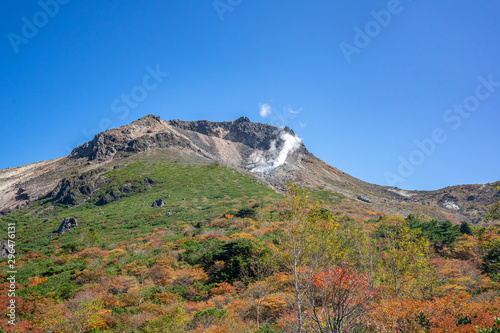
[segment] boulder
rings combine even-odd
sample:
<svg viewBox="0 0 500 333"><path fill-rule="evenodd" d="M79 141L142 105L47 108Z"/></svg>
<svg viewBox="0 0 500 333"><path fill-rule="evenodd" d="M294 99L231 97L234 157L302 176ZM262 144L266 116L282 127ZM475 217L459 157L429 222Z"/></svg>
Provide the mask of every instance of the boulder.
<svg viewBox="0 0 500 333"><path fill-rule="evenodd" d="M361 195L357 197L358 200L368 203L372 203L372 201L366 197L365 196L361 196Z"/></svg>
<svg viewBox="0 0 500 333"><path fill-rule="evenodd" d="M8 240L0 240L0 258L7 258L9 254L16 254L15 247L11 246L9 246Z"/></svg>
<svg viewBox="0 0 500 333"><path fill-rule="evenodd" d="M162 207L166 205L165 201L163 199L159 199L155 201L152 205L153 208L157 208Z"/></svg>
<svg viewBox="0 0 500 333"><path fill-rule="evenodd" d="M56 233L61 234L65 234L63 233L71 231L78 226L78 223L76 219L74 218L65 218L61 224L56 232Z"/></svg>

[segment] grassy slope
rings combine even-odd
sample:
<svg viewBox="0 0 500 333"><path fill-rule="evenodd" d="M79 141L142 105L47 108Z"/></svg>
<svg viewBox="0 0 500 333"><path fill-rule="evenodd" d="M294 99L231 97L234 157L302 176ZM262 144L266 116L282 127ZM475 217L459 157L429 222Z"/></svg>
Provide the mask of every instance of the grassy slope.
<svg viewBox="0 0 500 333"><path fill-rule="evenodd" d="M173 244L183 237L206 233L212 230L221 231L227 236L243 231L240 224L216 226L211 222L227 214L236 215L240 209L269 204L281 196L249 175L244 175L233 169L216 164L193 164L189 161L157 155L123 161L114 168L100 176L109 181L107 186L100 189L97 195L117 189L128 183L150 177L156 182L148 189L139 187L136 192L118 200L102 206L95 205L96 199L92 198L79 206L56 205L51 197L44 198L25 208L14 212L0 219L0 227L3 235L7 235L7 223L16 222L16 249L21 252L16 256L17 282L24 286L35 276L48 278L47 283L20 290L20 296L36 293L60 299L68 299L79 286L74 284L75 273L101 266L106 266L106 273L114 276L119 275L120 267L138 259L142 262L147 259L131 251L120 260L120 265L103 263L103 258L73 258L71 254L94 246L106 251L116 248L131 248L130 243L142 246L152 235L160 231L164 242ZM74 230L61 235L54 233L65 217L76 217L80 225ZM316 191L312 195L331 204L340 204L343 196L324 191ZM151 208L152 202L162 198L167 204L161 208ZM153 258L159 251L153 251L147 256ZM167 215L167 211L173 211L173 215Z"/></svg>
<svg viewBox="0 0 500 333"><path fill-rule="evenodd" d="M103 175L113 181L104 191L120 186L129 181L149 177L158 182L152 188L141 193L134 193L129 196L103 206L96 206L92 199L77 207L58 205L52 207L51 198L45 198L29 208L20 210L0 219L2 234L7 235L6 228L8 222L15 222L17 227L16 240L16 248L24 253L31 251L50 256L61 248L70 252L72 246L85 244L96 241L98 246L107 250L115 244L132 239L138 239L149 234L157 227L164 227L173 231L172 240L178 237L187 226L204 231L206 223L227 213L235 213L241 208L258 203L268 202L279 196L273 191L248 176L243 175L229 168L217 165L189 166L178 163L151 163L144 161L130 163L121 169L109 171ZM57 266L49 259L42 259L24 265L19 272L20 284L26 283L28 277L71 271L82 268L82 263L72 262L51 271L46 268ZM76 230L60 235L53 233L57 229L64 217L76 217L80 225ZM166 201L166 207L152 209L151 204L160 197ZM166 215L169 210L174 211L173 215Z"/></svg>

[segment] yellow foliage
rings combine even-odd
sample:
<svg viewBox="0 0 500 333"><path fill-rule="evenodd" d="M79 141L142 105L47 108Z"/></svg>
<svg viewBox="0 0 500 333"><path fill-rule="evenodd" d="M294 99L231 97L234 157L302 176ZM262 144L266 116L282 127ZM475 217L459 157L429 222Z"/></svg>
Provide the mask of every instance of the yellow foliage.
<svg viewBox="0 0 500 333"><path fill-rule="evenodd" d="M230 236L229 238L233 240L240 239L254 239L254 238L251 234L244 232L238 232L240 233L235 233Z"/></svg>
<svg viewBox="0 0 500 333"><path fill-rule="evenodd" d="M287 306L287 304L285 300L285 296L281 293L274 295L272 295L267 297L263 300L261 305L263 310L262 312L265 313L268 318L275 318L285 310Z"/></svg>
<svg viewBox="0 0 500 333"><path fill-rule="evenodd" d="M122 257L126 255L127 255L127 251L121 248L116 248L118 249L114 249L109 253L117 257Z"/></svg>
<svg viewBox="0 0 500 333"><path fill-rule="evenodd" d="M168 292L165 292L161 293L156 293L154 296L155 299L159 302L163 304L169 304L175 301L180 300L180 296L176 294Z"/></svg>
<svg viewBox="0 0 500 333"><path fill-rule="evenodd" d="M226 228L229 226L230 222L225 218L217 218L213 220L212 220L210 224L211 227Z"/></svg>
<svg viewBox="0 0 500 333"><path fill-rule="evenodd" d="M98 268L89 270L90 269L85 269L81 271L76 271L73 277L75 283L82 284L88 283L92 281L97 281L101 279L102 279L105 274L104 269L101 267Z"/></svg>
<svg viewBox="0 0 500 333"><path fill-rule="evenodd" d="M160 312L162 307L150 301L145 301L147 302L143 302L138 308L139 311L144 312L156 313Z"/></svg>
<svg viewBox="0 0 500 333"><path fill-rule="evenodd" d="M196 281L202 282L206 282L208 280L208 276L206 272L201 268L197 267L193 268L184 268L174 271L172 275L171 280L172 285L188 286L192 285Z"/></svg>
<svg viewBox="0 0 500 333"><path fill-rule="evenodd" d="M37 276L34 277L29 279L28 287L30 287L42 284L47 281L48 278L47 277L41 278Z"/></svg>
<svg viewBox="0 0 500 333"><path fill-rule="evenodd" d="M63 265L67 263L70 259L70 256L68 255L63 254L56 256L52 256L51 259L56 265Z"/></svg>

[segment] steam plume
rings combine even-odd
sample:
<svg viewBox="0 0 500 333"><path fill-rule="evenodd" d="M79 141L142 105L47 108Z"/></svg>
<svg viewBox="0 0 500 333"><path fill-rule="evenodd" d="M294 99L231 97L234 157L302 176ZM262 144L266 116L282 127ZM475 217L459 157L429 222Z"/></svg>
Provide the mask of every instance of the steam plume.
<svg viewBox="0 0 500 333"><path fill-rule="evenodd" d="M251 170L253 172L268 172L272 171L284 163L289 153L293 152L298 148L299 148L302 141L299 137L283 131L280 137L283 142L283 144L276 157L275 157L268 161L264 161L260 158L256 158L256 162L260 162L261 164ZM276 140L271 141L271 147L268 152L275 153L276 149Z"/></svg>

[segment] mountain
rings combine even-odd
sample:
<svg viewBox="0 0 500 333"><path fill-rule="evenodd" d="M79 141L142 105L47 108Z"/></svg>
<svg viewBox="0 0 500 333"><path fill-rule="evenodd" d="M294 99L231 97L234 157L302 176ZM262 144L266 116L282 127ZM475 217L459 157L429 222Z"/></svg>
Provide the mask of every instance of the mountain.
<svg viewBox="0 0 500 333"><path fill-rule="evenodd" d="M0 171L0 216L33 203L42 198L52 197L55 204L78 205L91 199L100 206L138 191L146 191L157 182L149 177L140 177L104 194L102 189L112 184L106 173L122 168L133 161L152 160L167 164L177 162L189 165L210 165L215 163L226 166L254 179L278 192L283 192L285 183L292 181L304 187L339 194L360 209L396 214L420 213L437 218L448 218L456 222L464 221L479 222L486 212L488 207L500 199L500 192L494 188L499 183L454 186L434 191L410 191L367 183L351 176L322 161L309 152L300 138L289 128L280 128L265 124L252 122L245 117L225 122L165 120L153 115L148 115L125 126L100 133L90 141L74 149L68 156Z"/></svg>

